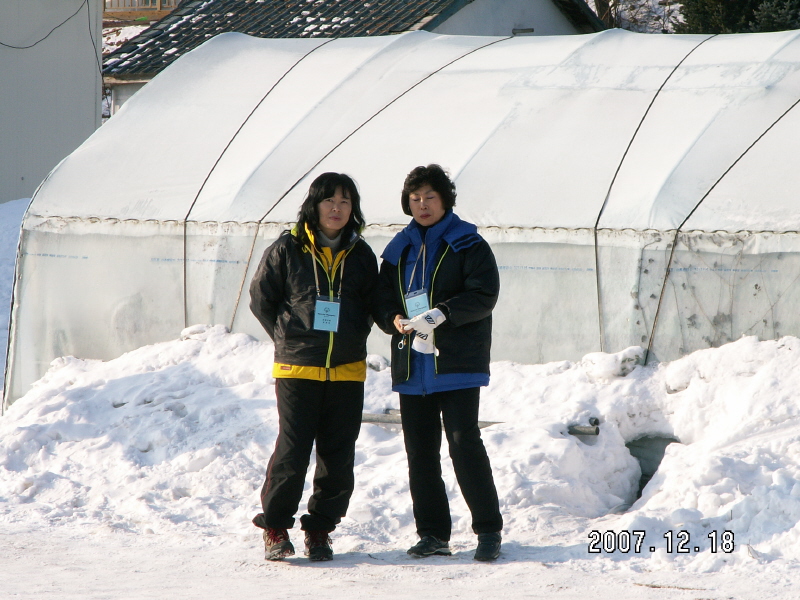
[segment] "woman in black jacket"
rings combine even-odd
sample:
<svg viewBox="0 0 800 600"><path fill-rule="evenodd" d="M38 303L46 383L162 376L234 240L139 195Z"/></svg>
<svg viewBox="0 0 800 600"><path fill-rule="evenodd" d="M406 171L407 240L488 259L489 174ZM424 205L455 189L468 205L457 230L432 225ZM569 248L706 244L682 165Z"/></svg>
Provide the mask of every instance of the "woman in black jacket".
<svg viewBox="0 0 800 600"><path fill-rule="evenodd" d="M456 195L454 184L438 164L415 168L406 178L401 197L402 210L413 217L412 222L389 243L383 253L377 297L376 322L383 331L391 335L393 390L399 392L401 419L409 466L410 491L420 541L407 551L411 556L450 555L451 518L440 465L441 428L443 423L457 480L473 517L473 530L478 536L477 560L495 560L500 553L502 518L489 460L478 429L479 387L488 385L493 308L499 292L499 275L494 256L487 242L478 234L475 225L460 220L452 211Z"/></svg>
<svg viewBox="0 0 800 600"><path fill-rule="evenodd" d="M250 287L251 309L275 344L274 373L280 430L261 493L262 511L252 522L264 530L266 560L278 560L295 553L289 535L303 491L312 445L316 442L317 465L314 477L314 491L308 503L308 513L299 518L305 535L306 555L312 560L330 560L333 554L329 534L345 515L354 486L353 476L355 444L360 429L366 373L366 340L372 326L372 301L377 279L377 262L373 252L360 235L364 225L359 194L353 180L345 174L325 173L314 179L299 212L297 226L286 232L266 250Z"/></svg>

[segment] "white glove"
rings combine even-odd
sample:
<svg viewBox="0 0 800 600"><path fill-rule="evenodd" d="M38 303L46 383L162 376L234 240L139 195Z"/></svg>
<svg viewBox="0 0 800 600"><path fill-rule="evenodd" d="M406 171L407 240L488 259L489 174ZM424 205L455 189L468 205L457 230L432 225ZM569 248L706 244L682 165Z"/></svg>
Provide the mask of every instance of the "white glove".
<svg viewBox="0 0 800 600"><path fill-rule="evenodd" d="M418 352L424 354L433 354L438 356L439 352L435 347L430 334L424 334L416 332L413 339L412 348Z"/></svg>
<svg viewBox="0 0 800 600"><path fill-rule="evenodd" d="M423 334L430 334L436 327L444 322L446 318L442 311L438 308L434 308L420 314L409 320L401 319L400 322L406 332L414 330Z"/></svg>

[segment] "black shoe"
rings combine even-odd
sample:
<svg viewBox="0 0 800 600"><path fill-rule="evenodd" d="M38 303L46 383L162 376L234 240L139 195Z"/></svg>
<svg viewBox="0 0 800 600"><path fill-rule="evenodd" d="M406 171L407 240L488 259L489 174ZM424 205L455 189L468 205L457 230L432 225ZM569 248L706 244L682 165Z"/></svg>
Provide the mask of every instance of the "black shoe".
<svg viewBox="0 0 800 600"><path fill-rule="evenodd" d="M447 556L451 555L448 542L440 540L434 536L427 535L422 537L418 543L408 549L407 554L416 557L423 557L433 555L443 555Z"/></svg>
<svg viewBox="0 0 800 600"><path fill-rule="evenodd" d="M295 551L286 529L279 529L267 528L263 533L263 537L265 544L265 559L273 561L281 560L285 557L294 555Z"/></svg>
<svg viewBox="0 0 800 600"><path fill-rule="evenodd" d="M501 545L501 532L494 532L492 533L484 533L478 534L478 545L474 557L475 560L482 561L493 561L499 557Z"/></svg>
<svg viewBox="0 0 800 600"><path fill-rule="evenodd" d="M321 561L332 560L333 554L331 543L332 543L327 531L316 530L314 531L307 531L305 537L305 555L312 561Z"/></svg>

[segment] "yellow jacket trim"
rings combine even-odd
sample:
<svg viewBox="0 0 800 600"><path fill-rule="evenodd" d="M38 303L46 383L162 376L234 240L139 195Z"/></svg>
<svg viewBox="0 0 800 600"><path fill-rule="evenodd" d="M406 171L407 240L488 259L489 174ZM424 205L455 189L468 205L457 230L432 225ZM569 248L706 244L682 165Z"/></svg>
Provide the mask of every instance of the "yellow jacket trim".
<svg viewBox="0 0 800 600"><path fill-rule="evenodd" d="M316 251L322 263L330 275L333 274L346 254L346 250L339 250L334 257L330 248L326 247L322 247ZM306 223L305 230L312 246L316 247L316 240L314 234ZM304 248L310 252L312 249L307 246Z"/></svg>
<svg viewBox="0 0 800 600"><path fill-rule="evenodd" d="M366 378L366 361L364 360L329 368L309 366L303 366L274 363L272 375L275 378L291 378L306 379L320 381L356 381L363 382Z"/></svg>

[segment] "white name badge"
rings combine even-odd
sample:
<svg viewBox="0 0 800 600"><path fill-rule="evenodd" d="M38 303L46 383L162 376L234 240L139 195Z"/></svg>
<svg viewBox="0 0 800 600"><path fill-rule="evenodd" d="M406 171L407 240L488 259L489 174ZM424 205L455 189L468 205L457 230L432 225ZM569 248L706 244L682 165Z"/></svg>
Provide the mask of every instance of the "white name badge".
<svg viewBox="0 0 800 600"><path fill-rule="evenodd" d="M332 298L322 296L317 299L315 307L314 329L323 331L336 332L338 327L340 304L339 300Z"/></svg>
<svg viewBox="0 0 800 600"><path fill-rule="evenodd" d="M429 305L428 298L425 288L408 293L405 298L408 319L410 319L429 310Z"/></svg>

